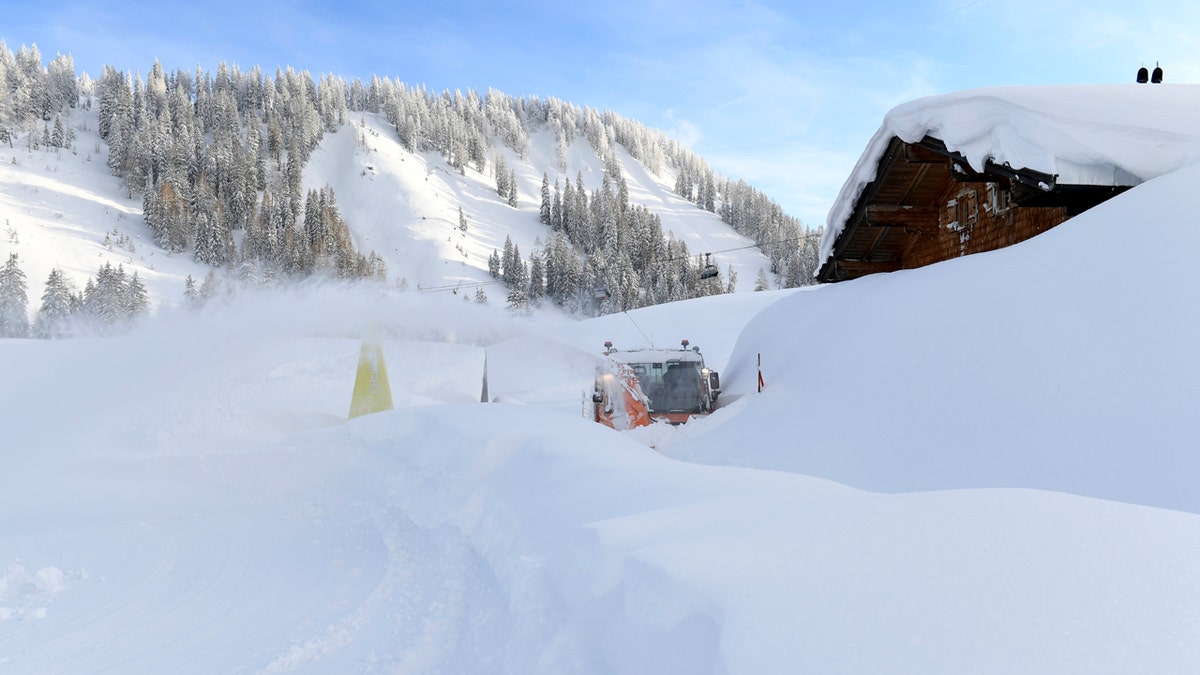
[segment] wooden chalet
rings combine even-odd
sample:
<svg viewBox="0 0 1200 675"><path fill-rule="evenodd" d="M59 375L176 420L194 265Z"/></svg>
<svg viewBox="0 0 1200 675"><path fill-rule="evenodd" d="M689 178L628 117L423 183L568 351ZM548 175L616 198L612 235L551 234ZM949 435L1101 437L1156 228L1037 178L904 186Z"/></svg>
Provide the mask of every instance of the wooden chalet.
<svg viewBox="0 0 1200 675"><path fill-rule="evenodd" d="M913 144L892 136L879 161L875 179L864 187L816 276L820 282L844 281L873 273L915 268L968 254L998 249L1028 239L1124 191L1131 186L1061 185L1055 175L986 162L981 172L973 169L961 153L949 150L941 140L928 135Z"/></svg>

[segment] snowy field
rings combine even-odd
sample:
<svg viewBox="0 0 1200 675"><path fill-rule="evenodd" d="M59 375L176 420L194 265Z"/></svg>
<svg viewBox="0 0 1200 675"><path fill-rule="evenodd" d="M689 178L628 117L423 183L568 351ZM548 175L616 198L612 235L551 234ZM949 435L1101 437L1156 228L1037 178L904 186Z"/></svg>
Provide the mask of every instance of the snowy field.
<svg viewBox="0 0 1200 675"><path fill-rule="evenodd" d="M1011 248L920 269L807 290L736 293L577 322L549 312L521 318L447 294L318 284L248 293L193 314L167 308L129 336L100 339L0 341L4 388L0 528L0 672L736 673L1193 672L1200 661L1200 499L1197 495L1200 383L1200 288L1190 273L1200 237L1186 207L1200 170L1190 165L1152 180L1037 238ZM689 425L617 432L584 419L580 411L603 343L673 345L691 339L723 377L722 409ZM373 325L381 334L396 410L346 421L362 333ZM767 388L757 394L755 360L761 354ZM479 402L486 357L491 404Z"/></svg>
<svg viewBox="0 0 1200 675"><path fill-rule="evenodd" d="M418 295L319 287L247 297L199 316L164 316L125 338L5 342L0 367L21 394L6 404L5 509L0 521L7 567L0 582L0 670L7 672L727 672L1182 672L1200 659L1200 520L1187 476L1194 475L1195 360L1179 359L1166 371L1162 351L1199 338L1194 325L1137 293L1097 298L1081 265L1033 302L1020 284L997 284L1003 257L1056 255L1049 236L1006 252L865 284L709 298L577 323L552 316L513 318L488 307ZM603 339L631 345L643 331L664 347L687 334L723 373L728 406L686 427L617 432L584 420L579 411ZM860 348L836 306L896 306L929 314L982 288L1008 288L990 313L959 313L955 329L992 342L990 353L941 339L946 367L881 376L874 395L860 398L860 382L813 388L813 377L829 377ZM362 326L379 323L397 410L346 421ZM1125 330L1082 348L1074 322L1045 323L1064 300L1111 320L1090 330ZM947 324L912 322L891 335L900 353L946 337ZM1035 334L1077 347L1066 360L995 348ZM1078 374L1102 366L1115 380L1106 392ZM763 353L768 389L755 394L753 358ZM494 404L479 403L485 352ZM1023 388L1031 370L1061 386ZM993 421L995 409L1025 416L1021 425ZM878 423L852 424L855 413Z"/></svg>

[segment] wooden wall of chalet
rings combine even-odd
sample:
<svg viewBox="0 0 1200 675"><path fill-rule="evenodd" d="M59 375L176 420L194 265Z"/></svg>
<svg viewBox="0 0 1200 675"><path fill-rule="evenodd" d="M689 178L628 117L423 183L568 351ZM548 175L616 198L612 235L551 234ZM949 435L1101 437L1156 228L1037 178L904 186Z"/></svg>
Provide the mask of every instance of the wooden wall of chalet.
<svg viewBox="0 0 1200 675"><path fill-rule="evenodd" d="M1024 241L1061 223L1069 217L1064 207L1019 207L1009 203L1007 187L996 183L970 182L951 182L939 201L942 205L936 235L926 231L916 239L901 260L902 268L914 268L969 254L993 250Z"/></svg>

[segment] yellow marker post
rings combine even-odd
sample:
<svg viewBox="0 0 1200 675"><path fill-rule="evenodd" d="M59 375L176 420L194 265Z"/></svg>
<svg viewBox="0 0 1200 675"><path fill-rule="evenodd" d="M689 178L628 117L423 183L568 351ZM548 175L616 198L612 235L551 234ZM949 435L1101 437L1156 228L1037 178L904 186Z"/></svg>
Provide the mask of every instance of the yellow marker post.
<svg viewBox="0 0 1200 675"><path fill-rule="evenodd" d="M481 402L486 403L490 402L490 397L488 384L487 363L486 350L485 352L484 357L483 373L481 397Z"/></svg>
<svg viewBox="0 0 1200 675"><path fill-rule="evenodd" d="M383 351L377 339L370 335L363 339L349 414L350 419L363 415L393 409L393 404Z"/></svg>

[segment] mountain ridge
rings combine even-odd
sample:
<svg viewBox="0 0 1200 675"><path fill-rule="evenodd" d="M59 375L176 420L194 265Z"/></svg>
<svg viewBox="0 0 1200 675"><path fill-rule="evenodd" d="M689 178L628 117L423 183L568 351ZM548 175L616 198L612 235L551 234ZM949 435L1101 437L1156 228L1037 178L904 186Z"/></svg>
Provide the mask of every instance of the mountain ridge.
<svg viewBox="0 0 1200 675"><path fill-rule="evenodd" d="M230 269L228 276L263 282L279 276L279 260L253 261L245 239L256 218L269 222L268 197L288 203L272 238L285 240L288 220L299 233L300 194L329 188L337 203L330 218L343 221L359 254L358 270L368 269L364 253L377 249L390 281L402 287L449 289L494 286L487 261L510 237L521 252L546 256L555 231L568 231L556 220L549 227L543 178L581 194L579 215L596 219L595 232L570 232L579 268L571 271L574 300L552 299L572 312L601 313L715 292L809 283L813 236L752 187L714 175L700 159L661 132L617 116L551 99L513 98L496 91L434 94L373 78L369 86L322 75L318 87L306 73L277 71L276 81L221 64L216 74L165 73L156 61L145 81L108 67L99 82L82 73L74 83L75 101L60 93L62 109L52 114L56 127L66 118L70 147L51 147L47 109L39 117L20 111L22 95L11 96L0 118L8 120L4 204L20 217L6 221L5 252L18 252L26 272L32 314L40 286L53 268L60 268L77 289L106 262L139 272L155 307L180 304L189 275L197 284L213 266ZM622 232L604 234L603 229L627 228L625 204L644 208L653 233L661 226L666 243L644 250L641 261L622 260ZM46 212L25 204L21 195L66 174L91 201ZM62 56L38 75L31 66L37 49L18 52L17 92L39 84L52 89L49 73L63 71ZM699 265L710 262L726 274L697 291ZM605 216L598 198L620 190L619 213ZM163 222L164 203L183 212L174 235ZM606 236L607 257L597 255L587 236ZM508 166L515 183L505 205L503 191ZM611 297L593 305L587 296L600 287ZM328 265L344 275L356 265L352 260ZM652 260L683 262L649 271ZM454 107L459 113L430 118L421 116ZM408 196L390 195L378 184L386 182ZM106 154L114 177L96 163ZM187 264L188 253L209 265ZM383 269L370 261L370 274ZM82 239L69 244L68 232Z"/></svg>

